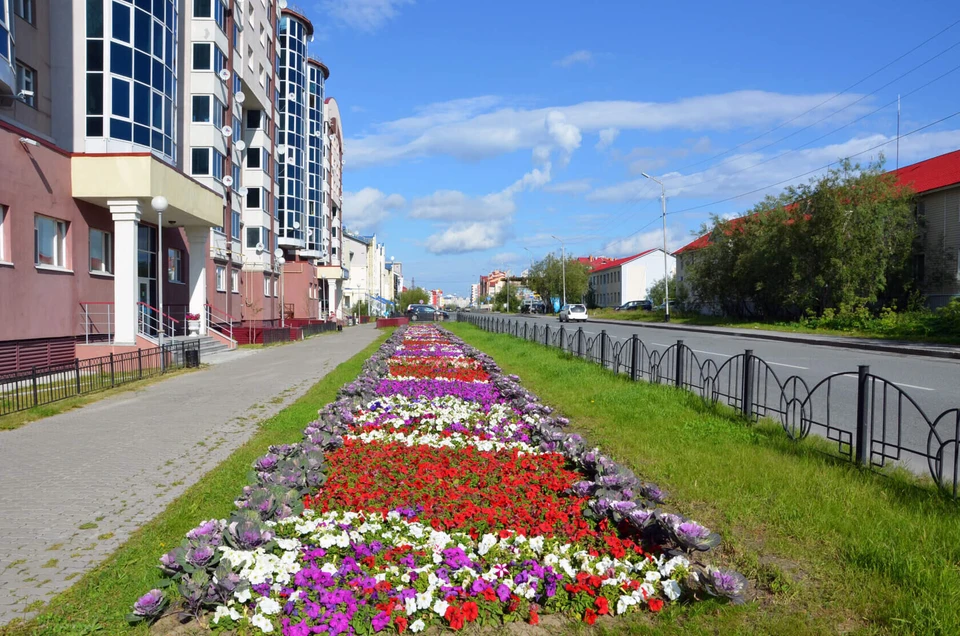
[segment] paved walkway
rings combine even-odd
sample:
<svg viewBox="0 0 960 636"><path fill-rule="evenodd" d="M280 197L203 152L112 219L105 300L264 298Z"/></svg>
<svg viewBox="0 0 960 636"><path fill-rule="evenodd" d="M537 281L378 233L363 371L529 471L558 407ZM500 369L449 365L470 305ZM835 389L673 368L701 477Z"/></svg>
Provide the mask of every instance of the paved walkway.
<svg viewBox="0 0 960 636"><path fill-rule="evenodd" d="M30 604L65 590L77 576L104 560L134 532L252 436L259 422L291 403L338 364L353 356L378 337L374 327L361 326L295 343L243 354L208 369L164 380L135 393L124 393L9 431L0 432L0 625L22 615Z"/></svg>

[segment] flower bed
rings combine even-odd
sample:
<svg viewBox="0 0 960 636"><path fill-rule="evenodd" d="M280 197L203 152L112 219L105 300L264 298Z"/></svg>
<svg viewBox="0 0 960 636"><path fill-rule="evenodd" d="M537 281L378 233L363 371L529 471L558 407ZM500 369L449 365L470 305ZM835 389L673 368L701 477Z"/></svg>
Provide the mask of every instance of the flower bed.
<svg viewBox="0 0 960 636"><path fill-rule="evenodd" d="M666 495L563 429L568 424L521 387L516 377L503 375L491 359L436 327L418 325L396 333L366 364L360 378L346 386L307 428L302 443L274 447L254 464L255 483L245 488L230 519L208 521L189 533L181 546L160 558L166 581L175 586L180 616L198 618L216 628L241 628L292 635L421 631L434 624L457 630L470 623L537 622L542 612L561 612L592 623L598 615L660 610L664 604L711 594L740 601L745 581L738 574L708 567L696 556L714 547L720 539L701 525L660 509ZM155 589L137 602L130 620L153 620L166 611L168 598Z"/></svg>

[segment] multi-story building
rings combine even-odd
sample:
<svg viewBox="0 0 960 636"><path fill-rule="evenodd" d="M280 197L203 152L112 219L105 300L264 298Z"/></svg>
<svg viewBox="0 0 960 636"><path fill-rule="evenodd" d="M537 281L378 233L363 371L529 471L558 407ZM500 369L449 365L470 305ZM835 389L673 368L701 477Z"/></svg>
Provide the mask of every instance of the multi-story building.
<svg viewBox="0 0 960 636"><path fill-rule="evenodd" d="M343 272L340 260L342 126L336 104L324 95L328 68L306 53L313 29L308 19L269 0L230 3L225 0L96 0L60 4L47 0L0 0L0 275L0 341L58 352L61 358L94 353L94 348L76 350L77 340L121 346L154 346L161 334L183 333L188 312L201 315L201 331L228 323L277 320L281 315L281 258L305 274L285 276L283 283L297 294L300 281L309 302L303 303L303 317L338 316Z"/></svg>
<svg viewBox="0 0 960 636"><path fill-rule="evenodd" d="M344 298L344 310L349 314L361 302L365 302L371 315L381 316L394 309L398 286L402 289L402 276L397 282L397 274L393 273L392 268L400 263L391 262L387 263L385 245L378 242L375 234L367 236L344 231L342 235L344 265L347 275L343 288Z"/></svg>
<svg viewBox="0 0 960 636"><path fill-rule="evenodd" d="M675 271L675 258L669 255L664 260L664 250L656 248L618 259L598 258L579 259L583 262L594 263L589 275L589 286L594 305L601 307L616 307L624 303L635 300L643 300L647 298L649 288L657 281L663 279L666 271L672 277Z"/></svg>
<svg viewBox="0 0 960 636"><path fill-rule="evenodd" d="M477 305L480 297L480 286L477 282L471 285L470 292L470 297L469 301L470 305Z"/></svg>

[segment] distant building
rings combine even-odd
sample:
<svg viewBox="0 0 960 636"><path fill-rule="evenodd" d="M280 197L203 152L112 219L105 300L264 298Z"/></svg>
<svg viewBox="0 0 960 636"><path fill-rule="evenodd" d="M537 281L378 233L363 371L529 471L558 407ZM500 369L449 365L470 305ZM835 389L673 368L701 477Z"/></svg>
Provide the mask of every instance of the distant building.
<svg viewBox="0 0 960 636"><path fill-rule="evenodd" d="M616 307L626 302L646 299L648 290L656 281L664 278L664 253L662 249L656 248L622 258L614 259L604 257L579 259L583 262L594 264L589 275L589 283L595 305L601 307ZM666 264L669 275L673 276L675 269L675 258L668 255Z"/></svg>

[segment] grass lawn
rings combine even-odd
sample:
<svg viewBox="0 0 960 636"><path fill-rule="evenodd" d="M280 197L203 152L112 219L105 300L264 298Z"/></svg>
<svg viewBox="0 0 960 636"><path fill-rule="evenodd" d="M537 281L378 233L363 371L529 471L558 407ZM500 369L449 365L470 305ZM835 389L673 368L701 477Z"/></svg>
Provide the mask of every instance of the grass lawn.
<svg viewBox="0 0 960 636"><path fill-rule="evenodd" d="M152 384L186 373L191 373L207 367L201 365L200 369L192 369L186 368L175 370L117 386L60 400L28 409L0 416L0 431L16 429L28 423L65 412L114 395L120 393L140 390ZM40 393L57 390L49 385L44 385L39 388ZM73 389L71 380L68 388ZM87 377L84 382L91 382ZM1 394L0 399L5 399ZM12 401L12 397L6 397Z"/></svg>
<svg viewBox="0 0 960 636"><path fill-rule="evenodd" d="M909 341L948 344L960 344L960 338L953 336L922 335L911 333L884 333L875 331L851 329L847 330L808 327L796 322L762 322L736 319L728 317L700 315L679 315L672 313L670 323L761 330L807 334ZM590 318L644 322L664 322L663 312L633 311L615 311L609 308L604 309L593 309L588 312Z"/></svg>
<svg viewBox="0 0 960 636"><path fill-rule="evenodd" d="M740 608L708 602L675 608L654 620L642 615L608 624L609 633L759 633L770 634L875 633L960 634L960 506L905 474L878 475L827 456L818 440L795 444L773 423L748 424L723 410L707 407L694 395L667 387L636 383L551 349L503 335L490 334L463 323L445 325L468 342L493 356L506 372L518 374L526 387L570 417L576 430L644 477L657 483L670 493L671 506L720 532L725 540L715 557L747 575L755 588L755 600Z"/></svg>
<svg viewBox="0 0 960 636"><path fill-rule="evenodd" d="M145 626L129 627L123 619L136 599L159 581L158 559L164 552L179 544L185 533L206 519L227 517L234 509L233 502L247 482L251 463L265 452L269 445L301 441L305 425L316 418L319 408L334 399L338 389L358 375L363 363L394 330L385 330L377 340L351 359L339 365L295 402L261 424L257 433L227 459L204 476L155 518L140 529L106 561L83 577L71 588L57 596L30 622L0 626L0 636L45 634L145 634L148 630Z"/></svg>

